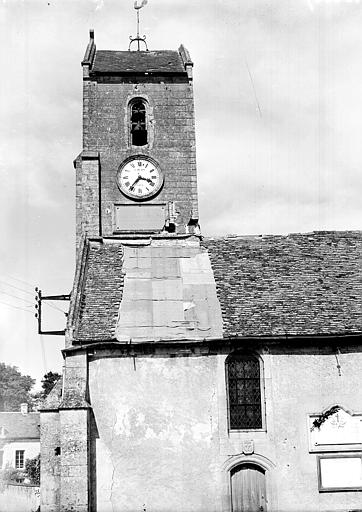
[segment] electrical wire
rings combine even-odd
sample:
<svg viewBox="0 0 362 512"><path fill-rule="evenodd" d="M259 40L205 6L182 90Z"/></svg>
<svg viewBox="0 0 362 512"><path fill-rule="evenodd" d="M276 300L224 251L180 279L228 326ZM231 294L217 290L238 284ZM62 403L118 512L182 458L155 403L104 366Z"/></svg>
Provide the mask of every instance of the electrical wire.
<svg viewBox="0 0 362 512"><path fill-rule="evenodd" d="M46 373L48 372L46 356L45 349L44 340L43 335L40 335L40 341L42 357L44 372Z"/></svg>
<svg viewBox="0 0 362 512"><path fill-rule="evenodd" d="M29 302L30 301L23 298L6 292L2 291L0 291L0 294L4 294L8 296L12 297L27 303L27 304L31 306L33 305Z"/></svg>
<svg viewBox="0 0 362 512"><path fill-rule="evenodd" d="M0 283L4 284L11 287L15 289L23 292L33 296L34 294L34 292L31 292L18 287L9 283L7 283L4 281L0 280Z"/></svg>
<svg viewBox="0 0 362 512"><path fill-rule="evenodd" d="M0 280L0 283L4 284L11 287L15 289L23 292L33 296L34 294L34 292L32 293L28 291L13 285L4 281ZM45 301L42 303L45 305L61 312L64 314L67 312L58 307L53 304L52 304ZM1 293L3 293L11 296L9 293L4 292L0 292ZM26 299L21 299L20 297L16 297L17 298L21 300L25 300ZM15 297L15 296L13 294L12 296Z"/></svg>
<svg viewBox="0 0 362 512"><path fill-rule="evenodd" d="M34 289L35 285L32 285L32 284L28 282L14 277L7 274L6 273L6 277L7 277L14 280L22 283L27 285L31 288Z"/></svg>
<svg viewBox="0 0 362 512"><path fill-rule="evenodd" d="M28 313L33 314L31 311L24 309L26 308L20 308L22 307L15 306L6 302L0 301L0 304L3 304L9 307L20 310L24 311Z"/></svg>
<svg viewBox="0 0 362 512"><path fill-rule="evenodd" d="M262 114L256 91L256 90L252 76L247 60L245 58L245 62L249 77L251 82L254 95L254 96L259 113L260 117L262 117Z"/></svg>

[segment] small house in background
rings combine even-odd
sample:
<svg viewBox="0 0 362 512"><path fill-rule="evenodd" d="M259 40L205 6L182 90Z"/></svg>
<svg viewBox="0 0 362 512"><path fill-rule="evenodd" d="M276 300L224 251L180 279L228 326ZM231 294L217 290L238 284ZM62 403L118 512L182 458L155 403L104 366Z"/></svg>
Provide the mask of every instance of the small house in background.
<svg viewBox="0 0 362 512"><path fill-rule="evenodd" d="M0 469L11 468L21 470L25 469L25 463L26 459L31 459L37 456L40 452L40 418L38 412L28 412L28 404L21 404L21 408L20 412L0 412Z"/></svg>

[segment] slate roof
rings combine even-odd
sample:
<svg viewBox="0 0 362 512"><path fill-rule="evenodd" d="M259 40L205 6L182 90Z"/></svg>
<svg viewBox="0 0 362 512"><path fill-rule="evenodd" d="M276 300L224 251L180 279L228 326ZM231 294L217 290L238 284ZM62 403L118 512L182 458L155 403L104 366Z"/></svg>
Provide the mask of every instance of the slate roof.
<svg viewBox="0 0 362 512"><path fill-rule="evenodd" d="M186 74L184 66L179 52L170 50L154 51L116 51L96 50L95 57L92 68L93 73L122 73L138 74L151 73L163 74L167 73L178 74Z"/></svg>
<svg viewBox="0 0 362 512"><path fill-rule="evenodd" d="M224 337L237 336L243 337L333 335L348 335L362 333L362 232L318 232L280 236L227 237L203 239L200 251L207 251L214 275L217 297L220 304ZM120 242L90 245L84 268L81 272L78 307L73 314L76 326L74 339L87 342L115 339L119 310L123 294L124 281L123 248Z"/></svg>
<svg viewBox="0 0 362 512"><path fill-rule="evenodd" d="M31 412L24 415L20 412L0 412L0 428L4 426L6 433L5 440L13 439L12 440L20 439L40 439L40 433L39 429L40 421L40 416L38 412Z"/></svg>
<svg viewBox="0 0 362 512"><path fill-rule="evenodd" d="M121 244L90 244L84 267L81 273L81 280L79 294L79 301L77 307L75 336L78 338L96 340L108 339L113 338L117 320L119 307L122 298L123 288L123 281L124 275L122 265L123 259L123 248Z"/></svg>
<svg viewBox="0 0 362 512"><path fill-rule="evenodd" d="M223 316L224 335L260 336L353 334L362 332L362 232L347 232L316 232L304 234L292 234L288 236L230 237L204 240L203 244L208 250L213 269Z"/></svg>

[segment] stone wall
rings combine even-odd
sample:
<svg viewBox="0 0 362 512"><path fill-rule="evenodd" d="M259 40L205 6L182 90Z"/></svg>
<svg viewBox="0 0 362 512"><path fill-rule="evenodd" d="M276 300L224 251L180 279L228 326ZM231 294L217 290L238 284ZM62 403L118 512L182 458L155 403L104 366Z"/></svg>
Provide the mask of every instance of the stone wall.
<svg viewBox="0 0 362 512"><path fill-rule="evenodd" d="M40 494L39 487L27 485L22 485L10 484L0 488L0 512L37 512L40 504Z"/></svg>
<svg viewBox="0 0 362 512"><path fill-rule="evenodd" d="M179 214L177 222L180 226L179 231L183 232L192 215L197 215L197 195L196 172L194 113L192 85L186 80L174 83L169 79L160 77L158 83L120 83L109 78L97 81L85 80L84 85L84 149L100 153L101 179L101 202L102 232L104 236L114 235L114 204L136 204L120 193L116 181L117 171L123 160L132 155L142 154L150 156L158 161L165 175L165 182L162 191L147 204L175 202L175 209ZM92 216L97 209L98 193L98 184L86 182L86 178L82 178L79 173L84 173L88 176L90 170L87 166L82 169L78 166L77 191L77 233L88 226L90 235L99 235L99 230L93 221L88 222L83 206L85 200ZM129 102L136 97L144 98L148 105L148 120L149 144L139 147L130 145L129 128L130 124L129 113ZM92 171L92 180L96 174Z"/></svg>
<svg viewBox="0 0 362 512"><path fill-rule="evenodd" d="M46 512L56 512L59 510L60 498L60 433L59 414L57 410L52 411L42 411L40 416L41 420L41 490L42 511Z"/></svg>

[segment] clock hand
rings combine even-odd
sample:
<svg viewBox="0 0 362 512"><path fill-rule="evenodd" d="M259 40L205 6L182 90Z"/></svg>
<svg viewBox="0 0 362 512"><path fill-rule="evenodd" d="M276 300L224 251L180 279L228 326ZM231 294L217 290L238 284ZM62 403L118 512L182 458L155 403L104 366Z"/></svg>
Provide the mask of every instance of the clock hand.
<svg viewBox="0 0 362 512"><path fill-rule="evenodd" d="M133 191L134 189L135 184L141 179L143 178L139 175L138 176L134 182L130 187L130 190Z"/></svg>
<svg viewBox="0 0 362 512"><path fill-rule="evenodd" d="M140 176L140 180L141 179L148 182L153 184L153 181L151 179L143 177L144 176Z"/></svg>

